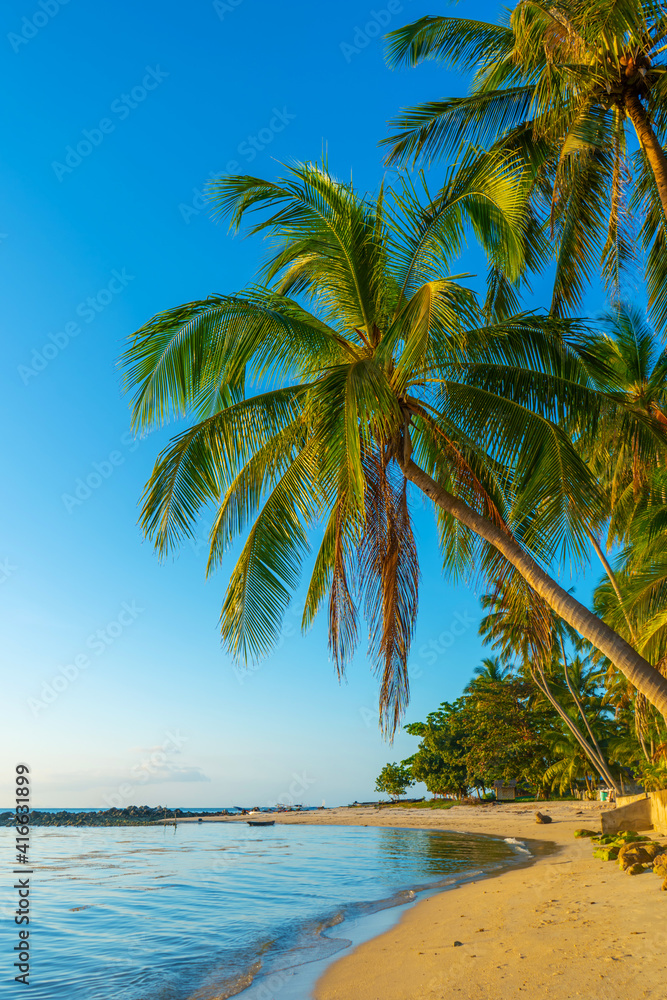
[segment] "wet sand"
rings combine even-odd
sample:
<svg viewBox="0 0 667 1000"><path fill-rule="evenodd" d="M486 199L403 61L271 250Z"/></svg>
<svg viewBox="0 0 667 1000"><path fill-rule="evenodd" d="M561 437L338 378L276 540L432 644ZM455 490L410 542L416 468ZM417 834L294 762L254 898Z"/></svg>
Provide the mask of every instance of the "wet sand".
<svg viewBox="0 0 667 1000"><path fill-rule="evenodd" d="M579 996L588 1000L667 1000L667 892L660 892L661 880L650 873L633 877L622 873L615 863L594 860L590 842L573 839L577 827L599 828L600 803L544 803L539 808L554 818L549 826L535 824L535 805L458 806L448 810L354 808L274 815L277 823L314 823L432 828L544 841L558 848L533 864L434 895L407 910L392 929L352 951L329 967L314 989L315 1000L514 1000L522 996L536 1000L570 1000Z"/></svg>

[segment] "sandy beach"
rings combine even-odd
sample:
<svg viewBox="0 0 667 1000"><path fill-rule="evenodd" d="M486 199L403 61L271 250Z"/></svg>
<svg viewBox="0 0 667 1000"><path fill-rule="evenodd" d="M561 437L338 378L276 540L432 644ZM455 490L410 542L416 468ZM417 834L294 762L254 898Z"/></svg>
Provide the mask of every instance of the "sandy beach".
<svg viewBox="0 0 667 1000"><path fill-rule="evenodd" d="M334 963L319 980L314 995L317 1000L505 1000L521 997L560 1000L582 997L592 1000L665 1000L667 996L667 893L660 892L660 880L650 873L633 877L622 873L615 863L594 860L589 841L575 840L572 833L579 827L599 828L600 803L544 803L540 809L554 818L549 826L535 824L535 806L519 804L478 807L457 806L447 811L407 809L346 808L275 816L278 823L312 823L422 827L543 841L556 847L530 865L437 894L406 910L398 923L386 933L364 944Z"/></svg>

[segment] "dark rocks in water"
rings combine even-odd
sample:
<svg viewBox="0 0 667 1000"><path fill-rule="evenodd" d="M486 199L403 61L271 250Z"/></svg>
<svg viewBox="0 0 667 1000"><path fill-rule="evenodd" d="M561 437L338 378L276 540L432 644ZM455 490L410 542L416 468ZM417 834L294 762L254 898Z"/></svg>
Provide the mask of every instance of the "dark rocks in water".
<svg viewBox="0 0 667 1000"><path fill-rule="evenodd" d="M552 822L552 817L549 816L538 811L536 814L536 823L541 824L548 824Z"/></svg>
<svg viewBox="0 0 667 1000"><path fill-rule="evenodd" d="M56 812L46 812L33 809L30 814L30 826L77 826L96 827L119 826L140 826L149 825L164 820L174 820L191 817L196 818L199 814L195 811L190 812L179 809L166 809L162 807L130 806L122 809L115 807L101 811L83 811L71 812L63 810ZM16 825L16 816L14 812L1 812L0 817L0 827L9 827ZM228 810L220 810L215 813L206 813L212 816L228 815Z"/></svg>

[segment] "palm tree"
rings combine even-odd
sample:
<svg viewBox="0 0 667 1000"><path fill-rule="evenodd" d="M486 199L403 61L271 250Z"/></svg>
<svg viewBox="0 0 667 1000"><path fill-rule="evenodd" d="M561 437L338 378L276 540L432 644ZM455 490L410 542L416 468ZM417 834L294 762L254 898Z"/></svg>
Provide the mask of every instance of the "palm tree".
<svg viewBox="0 0 667 1000"><path fill-rule="evenodd" d="M464 690L464 694L482 694L487 691L492 693L496 685L501 684L511 677L514 669L509 665L502 662L500 657L484 657L479 667L475 668L473 677Z"/></svg>
<svg viewBox="0 0 667 1000"><path fill-rule="evenodd" d="M564 639L574 639L576 634L557 618L545 602L525 585L524 580L507 580L482 598L482 607L488 612L480 624L480 633L484 638L484 642L499 650L501 660L505 662L517 657L522 674L529 677L542 698L548 702L587 758L604 777L609 787L616 789L616 784L605 756L591 725L585 702L590 699L590 678L588 691L581 691L585 675L578 657L569 664ZM562 670L565 681L564 687L558 678ZM576 722L579 715L587 732Z"/></svg>
<svg viewBox="0 0 667 1000"><path fill-rule="evenodd" d="M475 69L469 97L434 101L406 111L393 124L399 131L389 140L391 161L402 164L418 157L470 157L471 147L480 157L506 155L524 184L529 175L529 205L539 231L549 231L557 256L553 309L558 314L579 304L594 268L600 263L605 281L617 291L624 271L636 261L632 215L640 221L639 243L646 257L646 280L655 323L662 329L667 322L667 130L667 14L663 5L652 0L548 0L520 0L502 24L447 17L428 16L389 34L388 58L391 66L414 65L431 57L463 72Z"/></svg>
<svg viewBox="0 0 667 1000"><path fill-rule="evenodd" d="M595 782L591 773L591 764L578 742L574 739L570 733L559 732L554 734L550 743L550 756L553 762L547 769L544 776L546 780L550 781L552 790L557 790L562 796L567 790L574 791L574 785L581 780L585 781L587 792L591 798L595 795ZM616 790L620 793L620 787Z"/></svg>
<svg viewBox="0 0 667 1000"><path fill-rule="evenodd" d="M602 615L628 637L633 646L659 664L666 656L665 633L659 625L666 606L664 582L667 567L664 529L667 522L665 483L665 445L667 441L667 351L659 345L642 312L636 307L624 306L608 314L597 328L590 331L580 354L594 383L612 403L599 420L593 434L582 427L578 444L608 496L609 517L606 548L619 543L628 546L620 558L621 573L614 573L602 541L591 533L591 539L608 577L608 583L597 589L596 603ZM640 693L634 699L637 736L648 757L645 738L650 728L649 707Z"/></svg>
<svg viewBox="0 0 667 1000"><path fill-rule="evenodd" d="M624 305L605 315L600 323L588 331L580 346L581 357L594 384L611 402L592 434L586 436L586 426L581 427L581 443L596 476L609 490L609 508L612 519L610 542L627 539L633 511L656 469L664 468L667 455L667 353L650 328L642 311L635 306Z"/></svg>
<svg viewBox="0 0 667 1000"><path fill-rule="evenodd" d="M580 380L581 366L567 342L569 327L531 314L484 326L472 294L446 274L450 248L457 250L463 215L511 227L511 211L498 200L498 188L480 195L480 188L428 212L416 203L414 188L372 200L332 178L326 168L308 165L292 168L287 178L273 183L251 177L221 178L214 191L219 210L230 213L235 227L250 210L268 211L252 232L267 232L274 242L261 284L237 296L218 295L158 314L137 332L125 356L127 388L134 391L134 427L145 430L176 414L196 420L160 454L144 496L142 527L163 556L190 533L203 504L216 504L217 512L211 532L208 571L216 567L233 539L248 534L230 579L221 614L222 637L234 655L250 660L266 654L279 636L283 615L299 580L313 529L324 524L305 600L302 625L309 626L328 594L330 651L341 673L359 641L359 603L369 624L371 656L381 675L381 706L392 731L408 698L407 659L417 611L418 565L407 492L410 483L435 507L446 566L455 571L477 568L495 577L512 566L555 611L605 654L662 711L667 713L667 680L617 634L566 591L545 570L559 554L581 558L587 546L580 510L595 516L601 499L594 480L555 420L570 406L586 406L593 417L597 398Z"/></svg>

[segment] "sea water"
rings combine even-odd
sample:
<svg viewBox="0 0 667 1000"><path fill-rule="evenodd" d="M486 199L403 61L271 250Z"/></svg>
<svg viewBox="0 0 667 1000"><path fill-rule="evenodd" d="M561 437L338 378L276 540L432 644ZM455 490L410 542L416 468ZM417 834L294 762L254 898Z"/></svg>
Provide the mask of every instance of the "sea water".
<svg viewBox="0 0 667 1000"><path fill-rule="evenodd" d="M248 998L294 997L293 978L300 968L322 963L361 938L360 923L375 934L388 923L367 918L409 902L427 888L444 887L527 860L516 844L493 838L411 829L306 825L279 825L259 829L239 822L203 822L158 827L114 828L34 828L31 833L30 920L30 1000L219 1000L248 991ZM20 938L13 920L16 891L12 889L13 829L1 829L0 839L4 868L0 934L5 983L20 991L7 960Z"/></svg>

